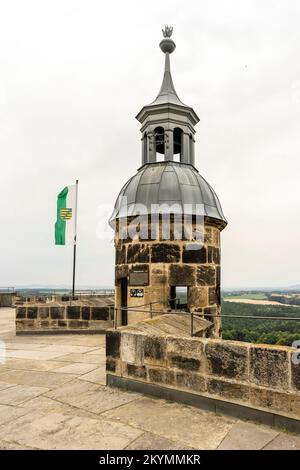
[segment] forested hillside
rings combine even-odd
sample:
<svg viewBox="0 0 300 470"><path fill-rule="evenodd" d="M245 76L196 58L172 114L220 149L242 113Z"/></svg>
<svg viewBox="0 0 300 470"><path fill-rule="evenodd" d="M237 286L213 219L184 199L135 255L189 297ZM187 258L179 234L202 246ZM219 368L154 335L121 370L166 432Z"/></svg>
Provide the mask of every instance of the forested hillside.
<svg viewBox="0 0 300 470"><path fill-rule="evenodd" d="M294 317L299 319L298 321L288 320L265 320L241 318L222 318L223 339L229 339L249 342L286 345L291 346L294 340L300 340L300 307L276 306L247 304L226 302L222 301L222 315L235 315L265 317L269 316L276 317Z"/></svg>

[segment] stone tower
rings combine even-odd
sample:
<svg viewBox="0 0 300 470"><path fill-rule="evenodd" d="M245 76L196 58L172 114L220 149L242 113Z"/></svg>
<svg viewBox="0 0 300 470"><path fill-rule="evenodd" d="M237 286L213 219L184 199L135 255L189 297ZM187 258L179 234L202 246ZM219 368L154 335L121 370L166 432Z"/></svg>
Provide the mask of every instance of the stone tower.
<svg viewBox="0 0 300 470"><path fill-rule="evenodd" d="M227 224L216 193L199 173L195 166L195 126L200 120L193 109L182 102L175 91L170 68L170 55L177 47L171 38L172 28L166 26L162 33L164 37L159 46L165 55L165 67L162 85L157 97L153 102L143 107L136 117L140 123L142 136L141 141L141 166L136 173L123 187L117 199L110 223L115 232L116 265L115 270L115 305L118 310L117 325L124 325L148 318L149 314L139 311L138 306L146 304L142 309L150 311L150 306L155 315L177 309L197 312L202 314L213 323L212 336L219 337L221 332L220 313L220 233Z"/></svg>

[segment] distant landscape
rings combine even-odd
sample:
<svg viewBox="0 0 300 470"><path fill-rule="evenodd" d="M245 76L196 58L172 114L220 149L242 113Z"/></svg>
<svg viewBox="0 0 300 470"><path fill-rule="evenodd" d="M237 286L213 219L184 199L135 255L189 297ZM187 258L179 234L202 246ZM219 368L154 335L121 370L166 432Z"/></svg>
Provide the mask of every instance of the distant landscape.
<svg viewBox="0 0 300 470"><path fill-rule="evenodd" d="M244 317L244 318L222 318L223 339L260 343L274 344L291 346L294 340L300 340L300 290L292 290L284 291L282 290L274 292L266 291L228 291L223 293L222 300L222 315L234 315ZM280 317L280 320L256 319L249 319L248 316L261 317ZM286 317L298 319L299 320L285 320Z"/></svg>
<svg viewBox="0 0 300 470"><path fill-rule="evenodd" d="M223 339L257 343L285 345L291 346L295 340L300 340L300 290L298 285L294 288L275 290L268 289L264 290L224 290L222 293L222 332ZM50 287L44 286L40 287L32 286L28 287L21 287L14 289L18 294L25 297L33 295L37 296L70 294L70 289L62 287ZM76 291L83 294L113 293L113 287L85 287ZM178 292L178 297L184 296L184 293ZM278 317L278 320L270 319L267 317ZM226 315L237 317L235 318L226 317ZM247 317L258 317L253 319Z"/></svg>

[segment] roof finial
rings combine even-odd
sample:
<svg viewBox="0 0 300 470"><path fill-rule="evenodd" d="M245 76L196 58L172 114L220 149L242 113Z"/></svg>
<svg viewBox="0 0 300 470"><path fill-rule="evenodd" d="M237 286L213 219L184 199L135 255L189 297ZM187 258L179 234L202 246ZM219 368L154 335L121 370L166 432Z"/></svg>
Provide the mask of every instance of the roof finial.
<svg viewBox="0 0 300 470"><path fill-rule="evenodd" d="M161 49L164 53L171 53L175 50L176 46L175 42L171 39L171 36L173 32L173 27L167 25L166 24L162 30L162 31L164 38L160 43L159 45Z"/></svg>
<svg viewBox="0 0 300 470"><path fill-rule="evenodd" d="M169 26L165 24L164 29L162 29L162 31L164 38L170 38L172 35L173 31L173 27Z"/></svg>

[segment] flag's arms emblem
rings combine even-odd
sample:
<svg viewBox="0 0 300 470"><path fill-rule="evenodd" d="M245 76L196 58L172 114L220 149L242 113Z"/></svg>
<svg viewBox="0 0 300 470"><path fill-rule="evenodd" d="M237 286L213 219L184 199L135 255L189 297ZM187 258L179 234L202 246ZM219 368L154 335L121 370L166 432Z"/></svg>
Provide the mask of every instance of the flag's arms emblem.
<svg viewBox="0 0 300 470"><path fill-rule="evenodd" d="M60 218L65 221L68 220L70 220L72 217L72 209L70 208L62 208L60 211Z"/></svg>

